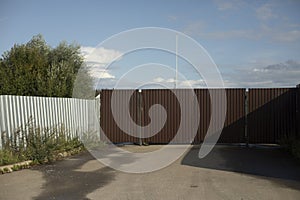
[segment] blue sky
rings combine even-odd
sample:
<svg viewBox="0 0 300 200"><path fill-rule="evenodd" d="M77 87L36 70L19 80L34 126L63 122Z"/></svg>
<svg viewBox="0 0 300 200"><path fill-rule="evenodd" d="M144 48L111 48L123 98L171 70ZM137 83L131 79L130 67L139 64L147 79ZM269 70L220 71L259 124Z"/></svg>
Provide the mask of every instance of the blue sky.
<svg viewBox="0 0 300 200"><path fill-rule="evenodd" d="M161 1L85 1L81 0L75 1L21 1L5 0L0 2L0 53L7 51L16 43L24 43L40 32L51 46L55 46L61 41L76 42L82 46L84 56L92 50L101 42L111 36L125 30L141 27L161 27L173 29L187 34L198 42L206 49L217 65L221 73L226 87L267 87L294 86L300 82L300 1L227 1L223 0L207 1L173 1L169 0ZM128 61L127 66L122 59L115 66L105 72L106 87L112 87L118 78L130 67ZM121 52L116 49L103 49L98 52L102 54L99 66L107 63ZM204 86L201 77L195 77L193 71L181 69L194 88ZM151 62L151 58L175 59L167 55L162 58L154 52L146 51L134 57L139 59L146 57L143 62ZM171 79L162 77L158 74L153 81L172 83ZM181 59L178 64L182 68L187 67ZM174 67L174 62L166 63ZM147 74L141 77L146 80Z"/></svg>

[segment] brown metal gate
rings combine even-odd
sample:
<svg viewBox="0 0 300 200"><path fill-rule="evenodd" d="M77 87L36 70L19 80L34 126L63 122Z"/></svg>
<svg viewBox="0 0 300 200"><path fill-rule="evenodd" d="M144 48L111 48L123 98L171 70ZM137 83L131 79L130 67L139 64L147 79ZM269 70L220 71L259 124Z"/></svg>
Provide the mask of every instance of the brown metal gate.
<svg viewBox="0 0 300 200"><path fill-rule="evenodd" d="M141 141L149 143L165 144L170 142L176 134L181 121L181 111L179 102L174 94L174 90L162 89L147 89L140 92L131 90L101 90L101 118L100 122L103 132L110 141L114 143L130 142L137 143ZM296 106L297 96L297 91L299 94L299 88L274 88L270 89L250 89L247 93L245 89L226 89L227 103L227 111L223 129L220 137L218 143L277 143L283 137L295 136L298 131L299 112L297 115L296 112L297 104ZM136 124L144 126L150 123L149 110L153 105L158 104L162 105L165 109L167 114L167 119L165 124L161 130L153 136L139 140L139 134L147 134L145 133L139 133L139 129L132 129L134 136L128 135L119 128L112 115L111 108L111 104L121 104L123 100L122 95L127 95L133 92L129 105L130 114L132 119ZM195 89L199 107L199 112L194 111L190 111L190 115L187 116L192 124L194 116L199 114L200 120L198 130L193 142L200 143L204 140L211 118L211 103L208 89ZM176 139L175 143L190 143L191 134L190 127L186 127L186 133L181 137ZM111 101L112 92L117 92L119 97L121 97L112 102ZM184 97L188 90L180 89L176 89L176 92L180 92ZM248 97L248 114L245 116L246 104L246 92ZM162 117L161 113L154 113L154 118L159 120ZM221 89L213 89L209 92L219 93ZM128 118L123 120L127 122Z"/></svg>
<svg viewBox="0 0 300 200"><path fill-rule="evenodd" d="M141 123L137 121L138 117L138 100L137 95L138 95L137 91L127 90L102 90L100 96L101 100L100 109L100 125L103 131L101 131L101 136L100 137L104 140L104 134L111 142L115 143L128 142L132 142L136 143L139 142L139 138L127 134L120 129L114 120L111 108L111 104L119 104L121 103L123 99L121 98L114 102L110 101L112 100L112 93L117 91L120 95L133 92L133 94L131 98L129 108L130 106L130 113L133 120L134 121L138 124ZM105 141L108 142L110 141Z"/></svg>
<svg viewBox="0 0 300 200"><path fill-rule="evenodd" d="M296 96L298 88L265 88L261 89L250 89L248 97L249 97L249 112L247 116L248 123L249 143L277 143L283 138L296 136L296 124L297 126L296 117Z"/></svg>

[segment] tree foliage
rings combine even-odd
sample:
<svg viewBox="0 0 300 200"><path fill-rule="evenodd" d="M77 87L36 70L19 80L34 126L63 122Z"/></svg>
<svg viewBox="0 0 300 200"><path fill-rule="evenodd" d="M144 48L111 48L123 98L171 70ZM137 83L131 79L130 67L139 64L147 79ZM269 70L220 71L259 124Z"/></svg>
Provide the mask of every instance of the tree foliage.
<svg viewBox="0 0 300 200"><path fill-rule="evenodd" d="M53 48L48 45L40 34L33 37L30 41L25 44L16 44L8 51L4 53L0 59L0 94L5 94L29 96L40 96L63 97L72 97L73 86L78 72L83 63L83 58L80 53L80 46L75 44L69 44L65 42L61 42L57 47ZM92 88L93 82L90 77L86 77L85 87Z"/></svg>

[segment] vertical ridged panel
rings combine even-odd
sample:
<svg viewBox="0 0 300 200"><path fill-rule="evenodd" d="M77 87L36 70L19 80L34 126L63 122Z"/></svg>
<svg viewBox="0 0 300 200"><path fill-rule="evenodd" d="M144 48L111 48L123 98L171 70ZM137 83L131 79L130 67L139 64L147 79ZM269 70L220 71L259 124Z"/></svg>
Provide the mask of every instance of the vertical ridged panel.
<svg viewBox="0 0 300 200"><path fill-rule="evenodd" d="M267 88L263 89L250 89L248 93L248 134L250 143L278 143L282 137L289 137L295 135L298 129L299 113L296 113L296 103L300 104L299 92L299 88ZM171 90L146 89L140 94L135 90L132 96L129 108L133 121L144 126L148 125L151 121L149 117L149 110L153 105L158 104L164 107L167 113L167 120L163 128L156 134L151 137L142 140L150 143L168 143L173 139L178 130L181 120L181 109L188 109L187 105L180 106L179 101L173 92L180 94L184 98L188 98L187 91L183 89ZM246 142L245 133L245 99L246 89L226 89L227 112L223 130L218 142L221 143L242 143ZM187 130L183 136L176 138L175 143L189 143L192 129L193 118L198 114L200 118L197 134L193 143L199 143L204 141L211 119L211 111L212 107L209 92L218 97L218 94L222 91L219 89L194 89L199 105L199 113L194 113L196 110L190 110L190 115L186 116L191 123L185 125L184 129ZM123 100L122 95L133 91L125 90L113 90L120 93L120 98L115 100L115 102L111 102L111 98L112 90L101 90L101 126L110 140L115 143L124 142L138 142L138 137L131 136L123 132L116 124L111 113L111 104L120 104ZM219 97L216 101L216 120L220 120L220 106L225 103ZM161 113L154 113L155 119L161 119ZM142 102L139 101L138 95L141 95ZM139 122L138 117L140 113L142 116ZM213 129L218 128L212 123Z"/></svg>
<svg viewBox="0 0 300 200"><path fill-rule="evenodd" d="M290 137L296 134L296 88L262 88L258 89L249 89L249 110L248 121L249 143L278 143L282 138L286 137Z"/></svg>
<svg viewBox="0 0 300 200"><path fill-rule="evenodd" d="M0 149L2 146L2 137L10 138L15 141L13 133L19 130L23 131L26 134L25 128L28 123L33 123L34 127L42 129L45 128L53 128L58 126L64 128L71 138L91 131L95 131L99 122L94 114L95 110L95 100L86 100L76 99L60 98L38 97L4 95L0 95L0 131L1 135L0 140Z"/></svg>

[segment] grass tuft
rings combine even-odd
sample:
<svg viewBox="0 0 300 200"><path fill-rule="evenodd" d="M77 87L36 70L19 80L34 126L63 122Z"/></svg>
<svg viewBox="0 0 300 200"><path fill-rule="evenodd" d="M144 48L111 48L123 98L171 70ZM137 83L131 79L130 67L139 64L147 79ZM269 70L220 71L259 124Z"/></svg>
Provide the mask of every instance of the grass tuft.
<svg viewBox="0 0 300 200"><path fill-rule="evenodd" d="M0 165L7 165L16 163L28 160L32 160L34 165L36 163L42 164L47 162L51 162L58 159L58 153L66 152L70 152L77 153L85 149L78 137L72 138L69 133L65 130L63 126L56 127L52 128L46 128L42 129L33 125L30 120L23 130L20 128L14 132L10 137L5 132L1 133L2 143L2 150L0 150ZM14 166L12 170L19 170L18 166Z"/></svg>

